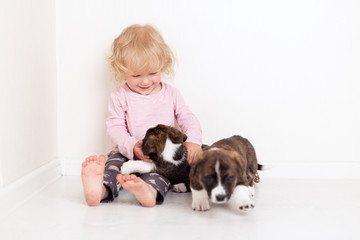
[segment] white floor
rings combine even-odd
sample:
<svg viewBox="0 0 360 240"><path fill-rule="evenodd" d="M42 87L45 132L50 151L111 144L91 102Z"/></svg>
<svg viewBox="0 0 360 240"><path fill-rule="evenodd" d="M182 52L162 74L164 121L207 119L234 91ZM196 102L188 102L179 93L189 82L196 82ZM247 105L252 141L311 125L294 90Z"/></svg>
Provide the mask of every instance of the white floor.
<svg viewBox="0 0 360 240"><path fill-rule="evenodd" d="M313 239L360 240L360 180L312 180L280 179L264 179L256 186L255 209L247 213L240 213L228 205L212 205L212 210L205 212L196 212L191 209L191 194L169 193L164 203L153 208L143 208L137 203L135 198L124 190L113 203L104 203L97 207L88 207L84 202L80 177L76 176L66 176L61 178L33 197L0 222L0 240L25 239L69 239L152 239L199 239L237 239L241 240L272 239L300 239L304 240Z"/></svg>

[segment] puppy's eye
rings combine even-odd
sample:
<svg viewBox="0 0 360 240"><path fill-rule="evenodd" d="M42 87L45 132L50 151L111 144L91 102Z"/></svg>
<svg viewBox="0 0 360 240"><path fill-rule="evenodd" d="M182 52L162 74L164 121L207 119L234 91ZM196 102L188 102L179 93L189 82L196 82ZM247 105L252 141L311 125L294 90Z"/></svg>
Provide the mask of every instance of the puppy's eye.
<svg viewBox="0 0 360 240"><path fill-rule="evenodd" d="M207 183L212 183L213 181L213 177L211 176L205 176L204 179Z"/></svg>
<svg viewBox="0 0 360 240"><path fill-rule="evenodd" d="M234 177L232 176L227 176L225 179L226 183L232 183L234 181Z"/></svg>

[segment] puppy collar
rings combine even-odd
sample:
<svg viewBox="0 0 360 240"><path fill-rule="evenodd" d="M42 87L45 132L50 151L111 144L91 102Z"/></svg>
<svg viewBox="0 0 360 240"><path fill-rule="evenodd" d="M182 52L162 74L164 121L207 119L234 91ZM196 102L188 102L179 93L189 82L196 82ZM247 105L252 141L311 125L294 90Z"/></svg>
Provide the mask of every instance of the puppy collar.
<svg viewBox="0 0 360 240"><path fill-rule="evenodd" d="M256 174L254 178L254 182L257 183L261 182L260 181L260 178L258 174Z"/></svg>

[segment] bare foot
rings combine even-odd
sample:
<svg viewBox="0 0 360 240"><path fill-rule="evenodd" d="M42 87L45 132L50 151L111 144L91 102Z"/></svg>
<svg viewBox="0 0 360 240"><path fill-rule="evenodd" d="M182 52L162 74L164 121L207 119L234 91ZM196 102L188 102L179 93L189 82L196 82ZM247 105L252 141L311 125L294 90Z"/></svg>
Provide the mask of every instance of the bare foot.
<svg viewBox="0 0 360 240"><path fill-rule="evenodd" d="M107 191L103 183L103 179L105 163L106 161L105 156L101 155L99 157L95 156L88 157L82 164L82 170L81 174L83 185L84 192L86 201L89 206L97 206L100 202L103 199L108 195Z"/></svg>
<svg viewBox="0 0 360 240"><path fill-rule="evenodd" d="M155 206L156 202L157 191L150 185L145 182L140 178L134 175L124 175L118 174L116 178L123 188L129 192L135 195L135 196L142 206L147 207L151 207Z"/></svg>

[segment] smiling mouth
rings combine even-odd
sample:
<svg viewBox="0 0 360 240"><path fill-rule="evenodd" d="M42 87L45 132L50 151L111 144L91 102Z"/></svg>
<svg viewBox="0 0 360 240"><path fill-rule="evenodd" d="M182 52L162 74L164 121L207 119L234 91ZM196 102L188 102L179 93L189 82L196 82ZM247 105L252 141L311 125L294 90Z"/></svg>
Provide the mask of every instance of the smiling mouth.
<svg viewBox="0 0 360 240"><path fill-rule="evenodd" d="M141 90L146 90L150 88L152 86L145 87L139 86L139 88L143 89Z"/></svg>

